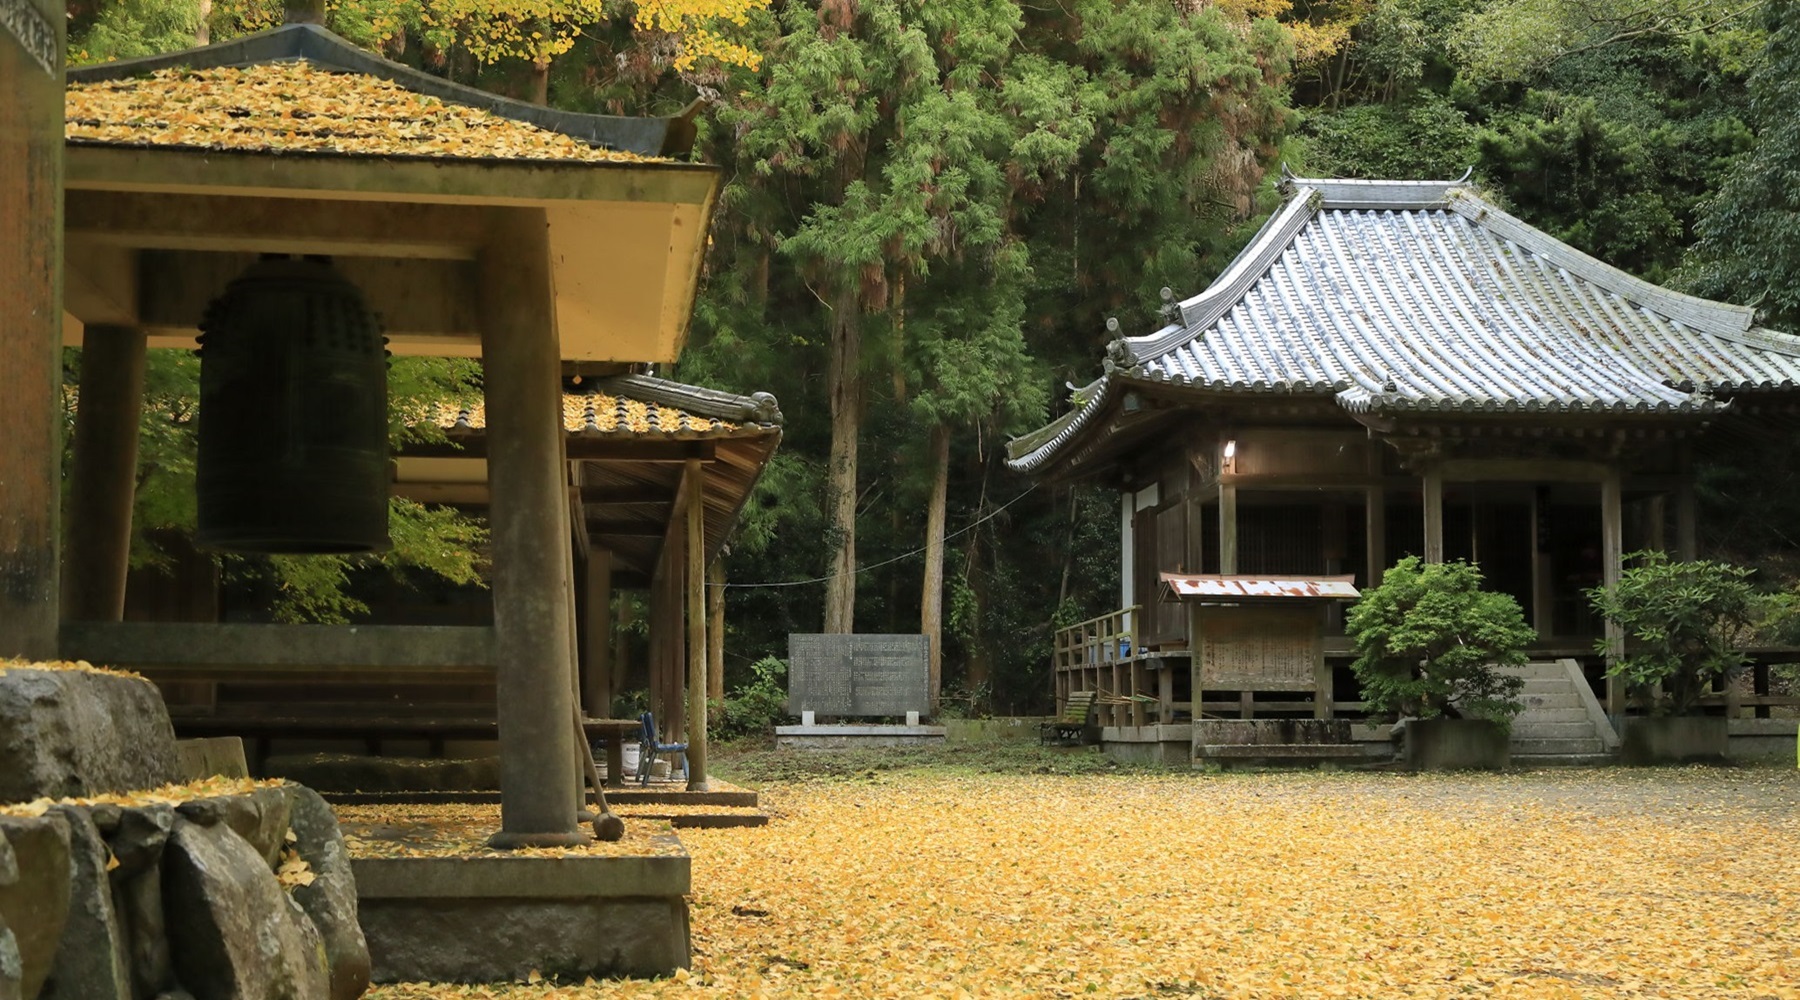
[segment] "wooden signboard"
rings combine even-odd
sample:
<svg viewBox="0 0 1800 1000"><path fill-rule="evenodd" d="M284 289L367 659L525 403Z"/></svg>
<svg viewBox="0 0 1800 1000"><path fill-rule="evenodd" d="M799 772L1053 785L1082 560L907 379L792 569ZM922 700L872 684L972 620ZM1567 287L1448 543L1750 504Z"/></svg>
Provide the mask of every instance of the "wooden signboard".
<svg viewBox="0 0 1800 1000"><path fill-rule="evenodd" d="M1201 690L1267 691L1314 690L1318 665L1323 659L1320 608L1312 605L1300 607L1206 607L1196 609L1199 637L1198 681Z"/></svg>
<svg viewBox="0 0 1800 1000"><path fill-rule="evenodd" d="M61 331L61 227L63 127L62 52L66 13L60 0L0 0L0 656L54 657L56 650L61 436L60 363Z"/></svg>

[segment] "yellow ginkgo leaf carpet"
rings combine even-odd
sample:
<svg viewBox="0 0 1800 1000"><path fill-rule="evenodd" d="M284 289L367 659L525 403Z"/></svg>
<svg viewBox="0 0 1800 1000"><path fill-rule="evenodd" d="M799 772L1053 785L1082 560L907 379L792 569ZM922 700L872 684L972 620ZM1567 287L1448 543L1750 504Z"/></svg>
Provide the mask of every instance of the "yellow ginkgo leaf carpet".
<svg viewBox="0 0 1800 1000"><path fill-rule="evenodd" d="M767 828L682 832L694 860L694 970L669 981L486 987L407 985L378 988L375 1000L451 997L869 997L1394 998L1398 997L1800 999L1800 776L1790 769L1685 769L1450 776L1339 774L935 777L897 774L868 781L779 785L762 793L774 820Z"/></svg>

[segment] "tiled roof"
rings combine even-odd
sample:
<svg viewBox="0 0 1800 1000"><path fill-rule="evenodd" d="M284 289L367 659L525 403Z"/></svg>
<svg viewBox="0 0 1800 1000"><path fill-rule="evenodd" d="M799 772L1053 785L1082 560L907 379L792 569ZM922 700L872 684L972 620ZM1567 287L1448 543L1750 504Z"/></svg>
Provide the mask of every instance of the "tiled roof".
<svg viewBox="0 0 1800 1000"><path fill-rule="evenodd" d="M1211 288L1180 304L1176 321L1149 336L1120 339L1109 347L1108 375L1085 389L1077 409L1050 426L1014 441L1012 465L1023 472L1038 468L1085 428L1126 382L1157 383L1216 393L1326 395L1351 413L1702 413L1726 407L1733 393L1800 387L1800 338L1753 327L1753 310L1674 293L1621 272L1511 217L1457 182L1370 182L1291 179L1292 197Z"/></svg>
<svg viewBox="0 0 1800 1000"><path fill-rule="evenodd" d="M619 376L595 381L592 392L564 392L562 399L563 425L569 434L607 437L696 439L753 433L780 423L781 417L772 397L760 393L755 397L742 397L645 376ZM464 408L441 406L424 418L453 434L485 430L485 406L480 404Z"/></svg>
<svg viewBox="0 0 1800 1000"><path fill-rule="evenodd" d="M66 136L70 141L114 145L366 155L627 163L668 162L658 158L590 145L570 136L470 106L445 101L373 76L323 69L301 60L199 70L163 69L142 77L70 83L65 100Z"/></svg>

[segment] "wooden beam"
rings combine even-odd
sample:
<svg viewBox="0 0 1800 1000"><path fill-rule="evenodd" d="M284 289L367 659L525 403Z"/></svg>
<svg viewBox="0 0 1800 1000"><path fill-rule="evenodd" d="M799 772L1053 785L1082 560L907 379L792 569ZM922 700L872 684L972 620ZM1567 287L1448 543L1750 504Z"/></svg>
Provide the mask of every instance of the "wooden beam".
<svg viewBox="0 0 1800 1000"><path fill-rule="evenodd" d="M485 506L490 501L490 490L486 483L453 483L407 482L392 482L390 489L391 496L406 498L422 503L446 504L472 506Z"/></svg>
<svg viewBox="0 0 1800 1000"><path fill-rule="evenodd" d="M637 485L587 485L580 487L581 502L588 506L616 506L646 504L672 504L676 487L650 484Z"/></svg>
<svg viewBox="0 0 1800 1000"><path fill-rule="evenodd" d="M1444 562L1443 511L1443 475L1439 469L1433 468L1425 472L1422 477L1423 518L1424 522L1423 534L1424 560L1425 564L1440 564Z"/></svg>
<svg viewBox="0 0 1800 1000"><path fill-rule="evenodd" d="M60 643L65 656L118 666L193 666L405 669L488 667L495 663L495 630L489 627L284 625L213 623L70 622L62 624Z"/></svg>
<svg viewBox="0 0 1800 1000"><path fill-rule="evenodd" d="M65 201L65 227L71 236L115 247L184 250L461 260L474 260L490 225L486 212L469 206L368 202L347 206L342 201L301 198L277 198L87 190L74 190Z"/></svg>
<svg viewBox="0 0 1800 1000"><path fill-rule="evenodd" d="M0 397L0 577L0 657L54 658L57 652L62 436L61 355L63 307L61 207L64 195L63 70L66 12L51 0L11 0L0 17L0 63L0 229Z"/></svg>
<svg viewBox="0 0 1800 1000"><path fill-rule="evenodd" d="M1601 482L1608 476L1610 467L1606 463L1595 461L1543 459L1446 459L1436 466L1441 479L1458 482L1521 482L1534 483L1557 482Z"/></svg>
<svg viewBox="0 0 1800 1000"><path fill-rule="evenodd" d="M139 321L139 266L137 252L128 248L106 245L71 236L64 243L64 308L86 325L136 326Z"/></svg>
<svg viewBox="0 0 1800 1000"><path fill-rule="evenodd" d="M663 538L668 534L670 522L655 522L643 520L606 520L590 519L587 521L588 531L593 535L613 537L644 537Z"/></svg>
<svg viewBox="0 0 1800 1000"><path fill-rule="evenodd" d="M1369 487L1365 494L1365 507L1366 587L1380 586L1388 561L1387 556L1385 490L1381 487Z"/></svg>
<svg viewBox="0 0 1800 1000"><path fill-rule="evenodd" d="M474 264L464 261L342 257L333 262L339 273L361 289L371 309L381 316L384 334L393 339L424 338L432 342L460 344L465 353L479 352L478 271ZM141 325L152 335L151 346L189 346L210 303L257 258L255 254L149 250L140 253Z"/></svg>
<svg viewBox="0 0 1800 1000"><path fill-rule="evenodd" d="M707 638L705 511L705 473L700 462L694 459L684 467L684 479L688 484L685 509L685 612L687 632L688 791L710 791L707 769L708 732L707 699L709 687L707 676L708 647Z"/></svg>
<svg viewBox="0 0 1800 1000"><path fill-rule="evenodd" d="M593 717L609 717L616 687L610 661L612 638L612 553L604 547L596 545L591 548L585 565L586 583L584 594L583 645L586 655L586 682L584 701L588 714ZM617 780L620 775L608 775L609 783Z"/></svg>

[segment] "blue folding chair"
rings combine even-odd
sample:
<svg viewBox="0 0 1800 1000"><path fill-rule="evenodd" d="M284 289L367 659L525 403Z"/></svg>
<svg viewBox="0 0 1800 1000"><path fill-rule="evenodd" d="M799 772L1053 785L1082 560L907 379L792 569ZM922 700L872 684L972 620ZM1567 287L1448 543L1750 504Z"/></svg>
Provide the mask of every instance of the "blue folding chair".
<svg viewBox="0 0 1800 1000"><path fill-rule="evenodd" d="M646 711L640 715L641 728L638 779L641 784L648 784L653 765L658 755L669 754L680 754L682 762L682 776L686 777L688 770L687 754L688 743L659 743L653 713ZM671 771L674 763L671 759Z"/></svg>

